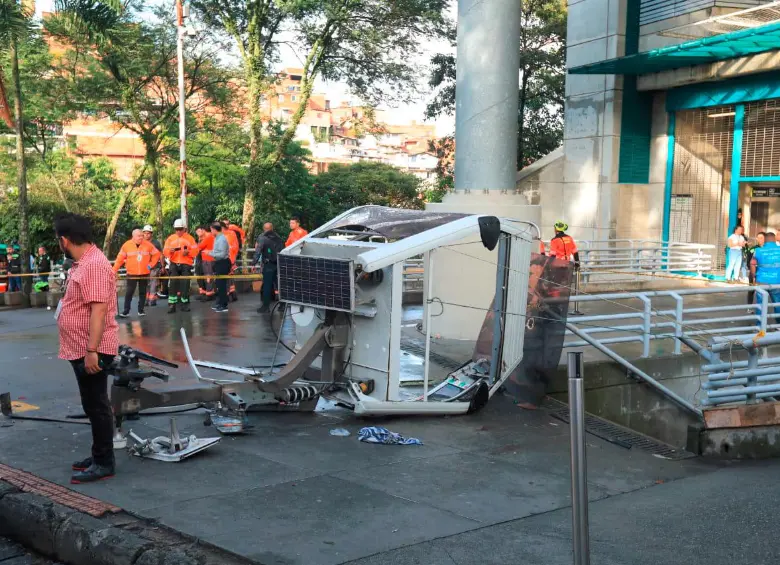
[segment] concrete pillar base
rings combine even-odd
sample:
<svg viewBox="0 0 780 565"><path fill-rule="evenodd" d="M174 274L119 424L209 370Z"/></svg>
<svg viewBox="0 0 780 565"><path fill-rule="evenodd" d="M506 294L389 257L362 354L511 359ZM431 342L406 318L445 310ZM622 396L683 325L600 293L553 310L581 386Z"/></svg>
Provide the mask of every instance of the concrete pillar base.
<svg viewBox="0 0 780 565"><path fill-rule="evenodd" d="M43 307L47 305L47 300L48 292L35 292L30 294L29 298L31 307Z"/></svg>
<svg viewBox="0 0 780 565"><path fill-rule="evenodd" d="M438 249L432 254L434 279L433 283L432 304L428 304L426 296L425 307L432 308L431 331L433 335L448 339L475 341L495 293L497 251L485 249L478 237L472 237L458 244ZM541 216L541 207L528 205L524 196L511 193L474 191L451 193L445 198L445 202L426 206L429 211L438 212L480 214L533 222L538 224ZM428 272L426 271L426 289Z"/></svg>
<svg viewBox="0 0 780 565"><path fill-rule="evenodd" d="M26 295L22 292L5 292L4 295L5 306L29 306L29 301Z"/></svg>

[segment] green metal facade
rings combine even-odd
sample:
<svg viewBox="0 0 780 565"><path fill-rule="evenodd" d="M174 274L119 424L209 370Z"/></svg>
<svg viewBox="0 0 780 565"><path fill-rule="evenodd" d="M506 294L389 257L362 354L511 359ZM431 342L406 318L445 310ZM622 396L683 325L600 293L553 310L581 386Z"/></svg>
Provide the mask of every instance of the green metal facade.
<svg viewBox="0 0 780 565"><path fill-rule="evenodd" d="M626 56L580 66L568 70L569 74L607 74L638 75L676 69L688 66L704 64L767 52L780 48L780 22L773 23L740 31L695 40L640 53L627 54ZM630 2L629 7L634 3Z"/></svg>

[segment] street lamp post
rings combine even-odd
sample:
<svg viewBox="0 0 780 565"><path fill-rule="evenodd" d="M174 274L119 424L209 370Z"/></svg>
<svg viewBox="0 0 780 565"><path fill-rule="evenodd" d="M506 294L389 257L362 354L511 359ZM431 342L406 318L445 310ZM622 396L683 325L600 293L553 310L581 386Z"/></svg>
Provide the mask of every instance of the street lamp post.
<svg viewBox="0 0 780 565"><path fill-rule="evenodd" d="M183 0L176 0L177 34L177 50L179 105L179 131L180 165L180 204L181 210L180 214L185 226L188 226L187 195L186 139L186 117L185 94L184 63L184 37L186 33L186 29L184 25L184 20L187 15L183 4Z"/></svg>

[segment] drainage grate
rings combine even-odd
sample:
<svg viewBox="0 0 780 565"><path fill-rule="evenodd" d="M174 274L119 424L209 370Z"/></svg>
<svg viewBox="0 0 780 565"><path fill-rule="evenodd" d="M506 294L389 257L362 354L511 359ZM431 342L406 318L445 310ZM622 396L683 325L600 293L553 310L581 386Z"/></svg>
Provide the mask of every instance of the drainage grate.
<svg viewBox="0 0 780 565"><path fill-rule="evenodd" d="M654 455L672 460L681 460L695 457L695 454L684 450L676 449L664 443L593 415L586 414L585 419L586 431L591 434L604 440L627 449L635 448ZM544 404L551 416L564 422L570 423L569 408L563 403L547 397Z"/></svg>
<svg viewBox="0 0 780 565"><path fill-rule="evenodd" d="M443 368L453 371L458 369L468 361L459 362L443 355L431 351L429 357L431 362L435 363ZM401 349L406 352L425 358L425 344L412 338L402 337L401 345Z"/></svg>

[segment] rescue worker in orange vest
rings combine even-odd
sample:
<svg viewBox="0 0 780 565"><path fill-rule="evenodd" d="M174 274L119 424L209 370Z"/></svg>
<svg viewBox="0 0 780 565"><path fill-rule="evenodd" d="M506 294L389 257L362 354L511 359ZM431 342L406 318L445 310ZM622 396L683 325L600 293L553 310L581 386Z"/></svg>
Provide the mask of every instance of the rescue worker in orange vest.
<svg viewBox="0 0 780 565"><path fill-rule="evenodd" d="M191 277L195 257L198 252L198 247L193 237L186 232L185 224L182 219L176 219L174 223L175 233L168 237L164 245L163 253L170 262L170 277ZM177 303L181 303L181 311L190 312L189 297L190 279L171 278L169 284L169 291L168 300L169 306L168 313L176 313Z"/></svg>
<svg viewBox="0 0 780 565"><path fill-rule="evenodd" d="M539 254L544 255L546 255L546 251L544 241L540 239L539 242Z"/></svg>
<svg viewBox="0 0 780 565"><path fill-rule="evenodd" d="M236 260L240 251L240 241L238 232L229 228L226 222L220 222L223 228L222 233L227 239L229 247L229 256L231 264L231 269L230 273L233 274L236 269ZM228 300L234 302L238 300L235 286L235 282L231 279L228 286Z"/></svg>
<svg viewBox="0 0 780 565"><path fill-rule="evenodd" d="M200 276L208 277L214 274L214 260L211 254L214 244L214 237L209 229L204 226L200 226L195 230L198 237L198 248L199 252L196 259L196 267L195 272ZM215 298L214 279L208 278L203 279L198 279L199 295L199 300L204 301L212 300Z"/></svg>
<svg viewBox="0 0 780 565"><path fill-rule="evenodd" d="M134 229L130 240L123 244L114 264L113 269L117 276L120 269L125 265L127 274L126 287L123 310L119 313L119 317L125 318L129 316L132 299L137 287L139 291L138 315L143 316L151 270L159 262L160 253L153 244L145 240L142 230Z"/></svg>
<svg viewBox="0 0 780 565"><path fill-rule="evenodd" d="M555 236L550 242L550 255L555 258L570 261L574 259L575 270L579 270L580 266L580 261L577 247L573 238L565 233L569 226L565 222L559 221L554 224Z"/></svg>
<svg viewBox="0 0 780 565"><path fill-rule="evenodd" d="M238 225L231 222L228 218L224 218L222 221L223 224L227 226L228 229L235 232L239 238L239 242L240 248L243 248L245 244L246 234L244 230Z"/></svg>
<svg viewBox="0 0 780 565"><path fill-rule="evenodd" d="M290 220L289 224L291 230L287 240L286 239L285 247L288 247L294 244L294 243L308 235L308 232L300 226L300 218L294 215Z"/></svg>

